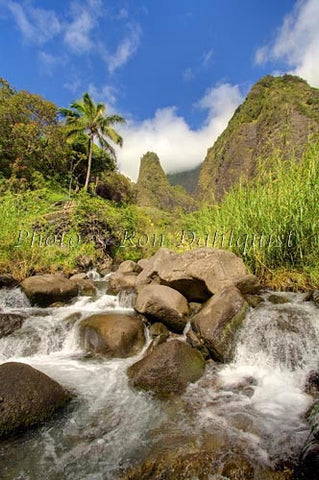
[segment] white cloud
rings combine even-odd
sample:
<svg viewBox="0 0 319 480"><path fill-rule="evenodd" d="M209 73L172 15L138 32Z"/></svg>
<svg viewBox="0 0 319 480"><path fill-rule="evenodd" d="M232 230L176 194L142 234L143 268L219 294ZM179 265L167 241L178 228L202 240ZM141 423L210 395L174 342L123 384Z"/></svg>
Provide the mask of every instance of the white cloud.
<svg viewBox="0 0 319 480"><path fill-rule="evenodd" d="M114 86L110 85L105 85L101 88L97 88L94 84L90 83L88 88L88 92L95 102L101 102L105 104L106 110L106 115L110 115L116 113L114 106L117 100L117 95L118 91Z"/></svg>
<svg viewBox="0 0 319 480"><path fill-rule="evenodd" d="M117 149L118 159L121 171L135 181L137 177L140 159L147 151L153 151L157 153L165 172L173 172L191 169L203 161L207 150L223 131L238 105L244 100L237 85L233 86L227 83L215 86L209 89L201 100L197 103L195 107L207 110L207 119L199 130L192 130L183 117L178 115L176 107L169 107L157 110L153 118L138 122L130 121L127 126L119 128L124 140L123 149Z"/></svg>
<svg viewBox="0 0 319 480"><path fill-rule="evenodd" d="M319 56L319 4L318 0L299 0L291 13L285 17L282 25L274 41L270 44L262 47L257 50L255 58L258 64L262 64L270 61L283 60L291 69L291 73L301 76L314 86L319 86L319 64L318 60Z"/></svg>
<svg viewBox="0 0 319 480"><path fill-rule="evenodd" d="M210 64L212 60L214 54L214 50L212 49L210 49L203 54L202 59L202 63L203 67L207 68Z"/></svg>
<svg viewBox="0 0 319 480"><path fill-rule="evenodd" d="M113 73L117 69L125 64L129 59L137 50L139 46L142 32L141 27L137 24L128 24L129 32L124 38L118 46L114 54L106 54L105 59L107 62L110 73Z"/></svg>
<svg viewBox="0 0 319 480"><path fill-rule="evenodd" d="M77 2L72 4L73 19L66 27L64 38L65 42L70 49L76 53L84 53L90 51L93 47L94 44L91 38L91 33L96 23L96 17L94 11L90 11L86 8L80 6Z"/></svg>
<svg viewBox="0 0 319 480"><path fill-rule="evenodd" d="M9 1L7 7L13 16L17 26L24 38L26 40L31 43L39 44L43 44L61 32L61 25L57 16L54 11L39 8L35 8L28 4L21 5L19 2Z"/></svg>

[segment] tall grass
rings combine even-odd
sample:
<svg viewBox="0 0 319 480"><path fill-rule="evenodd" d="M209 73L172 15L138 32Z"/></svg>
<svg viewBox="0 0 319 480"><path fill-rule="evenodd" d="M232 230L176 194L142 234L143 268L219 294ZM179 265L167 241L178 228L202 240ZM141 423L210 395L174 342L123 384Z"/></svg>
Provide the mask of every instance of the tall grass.
<svg viewBox="0 0 319 480"><path fill-rule="evenodd" d="M246 183L242 181L228 193L220 205L212 207L206 207L199 211L184 218L184 227L188 230L194 231L201 240L196 244L213 246L227 248L242 256L252 271L264 278L280 277L280 271L286 271L286 277L290 275L292 281L300 282L302 273L302 283L317 283L319 278L319 144L311 144L300 162L294 159L284 160L277 154L266 162L260 162L257 179Z"/></svg>

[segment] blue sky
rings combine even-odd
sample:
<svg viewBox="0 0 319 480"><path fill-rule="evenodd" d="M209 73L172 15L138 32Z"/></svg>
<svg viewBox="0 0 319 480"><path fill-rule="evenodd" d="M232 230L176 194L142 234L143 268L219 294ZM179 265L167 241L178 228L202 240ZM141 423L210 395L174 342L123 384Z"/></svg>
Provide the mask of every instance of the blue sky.
<svg viewBox="0 0 319 480"><path fill-rule="evenodd" d="M279 74L285 72L297 73L314 86L319 86L319 0L311 0L83 0L61 1L39 0L0 0L0 50L1 66L0 75L17 88L39 93L61 106L67 106L88 90L95 100L105 102L109 112L121 113L129 122L121 131L124 139L124 148L117 150L120 170L135 180L140 157L149 150L157 152L166 171L176 171L193 167L203 161L206 151L226 126L235 109L244 99L251 86L261 77L269 73Z"/></svg>

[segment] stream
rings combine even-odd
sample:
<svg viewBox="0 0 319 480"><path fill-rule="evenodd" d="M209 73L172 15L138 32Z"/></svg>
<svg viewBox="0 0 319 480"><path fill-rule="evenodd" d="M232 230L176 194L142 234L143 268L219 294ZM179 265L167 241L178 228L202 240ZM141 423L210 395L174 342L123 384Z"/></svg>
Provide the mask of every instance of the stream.
<svg viewBox="0 0 319 480"><path fill-rule="evenodd" d="M290 303L272 305L266 292L264 305L249 310L238 339L236 356L232 364L220 365L209 362L204 375L197 383L189 385L182 398L163 401L129 387L126 374L126 368L142 357L150 341L148 337L144 350L136 357L125 359L106 359L88 356L80 348L78 338L78 322L92 314L106 312L133 312L132 297L123 293L117 297L106 294L106 279L94 278L98 291L96 297L78 297L71 305L44 309L32 307L20 289L0 290L0 308L5 312L22 313L27 317L21 329L7 337L0 339L0 363L11 361L23 362L45 373L76 394L69 406L44 425L19 436L10 437L0 443L0 479L5 480L117 480L132 465L145 459L150 451L178 432L191 436L222 438L222 453L218 461L223 462L227 456L240 451L255 464L272 468L287 462L295 462L309 433L303 416L313 401L312 397L304 393L305 380L308 372L319 367L319 309L311 302L305 302L301 294L284 293ZM211 479L226 478L215 474Z"/></svg>

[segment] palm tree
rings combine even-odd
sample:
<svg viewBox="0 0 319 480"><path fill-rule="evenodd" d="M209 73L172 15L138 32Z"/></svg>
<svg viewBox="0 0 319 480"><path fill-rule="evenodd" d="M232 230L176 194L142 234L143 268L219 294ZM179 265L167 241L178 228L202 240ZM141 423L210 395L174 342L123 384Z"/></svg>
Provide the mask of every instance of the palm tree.
<svg viewBox="0 0 319 480"><path fill-rule="evenodd" d="M68 137L75 137L81 133L86 132L89 138L88 158L87 171L84 189L87 190L90 178L91 167L92 161L93 143L97 139L101 147L108 151L115 159L116 157L114 149L107 140L107 138L111 139L115 144L123 146L123 138L116 132L112 126L117 123L125 123L125 119L117 114L108 116L105 114L106 106L102 103L95 103L86 91L81 99L71 104L70 108L61 108L60 112L66 119L66 123L69 127Z"/></svg>

